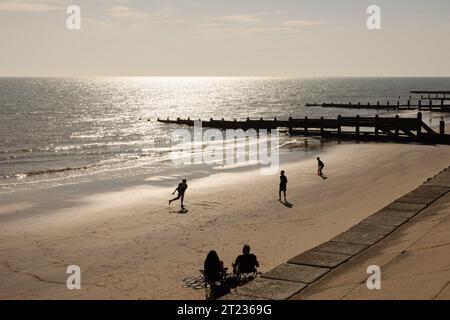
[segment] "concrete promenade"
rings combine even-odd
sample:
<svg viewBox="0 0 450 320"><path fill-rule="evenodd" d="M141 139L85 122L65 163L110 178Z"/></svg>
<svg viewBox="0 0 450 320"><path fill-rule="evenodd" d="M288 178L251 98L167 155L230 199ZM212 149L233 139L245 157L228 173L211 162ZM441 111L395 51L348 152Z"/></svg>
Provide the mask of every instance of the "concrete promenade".
<svg viewBox="0 0 450 320"><path fill-rule="evenodd" d="M340 235L321 245L303 253L276 267L251 283L222 298L225 299L274 299L278 300L331 299L450 299L450 169L448 168L426 182L415 190L405 195L386 207L370 216ZM380 266L381 272L381 289L368 290L366 283L371 274L367 274L367 267L372 265Z"/></svg>

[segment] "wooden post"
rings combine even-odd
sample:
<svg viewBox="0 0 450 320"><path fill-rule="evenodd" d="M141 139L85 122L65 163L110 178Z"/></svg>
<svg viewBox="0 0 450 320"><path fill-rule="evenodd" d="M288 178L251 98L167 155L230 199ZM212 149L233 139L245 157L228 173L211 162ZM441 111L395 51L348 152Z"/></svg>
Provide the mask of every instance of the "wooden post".
<svg viewBox="0 0 450 320"><path fill-rule="evenodd" d="M341 115L338 115L337 120L337 132L339 138L341 135Z"/></svg>
<svg viewBox="0 0 450 320"><path fill-rule="evenodd" d="M421 137L422 121L422 114L420 111L417 115L417 137L419 141Z"/></svg>
<svg viewBox="0 0 450 320"><path fill-rule="evenodd" d="M422 100L419 100L418 105L418 109L421 110L422 108Z"/></svg>
<svg viewBox="0 0 450 320"><path fill-rule="evenodd" d="M441 137L444 137L445 133L445 123L443 119L443 117L441 117L440 124L440 133Z"/></svg>
<svg viewBox="0 0 450 320"><path fill-rule="evenodd" d="M398 137L399 135L399 125L400 121L399 119L399 115L396 115L395 120L395 137Z"/></svg>
<svg viewBox="0 0 450 320"><path fill-rule="evenodd" d="M407 102L407 109L410 110L411 106L411 102L409 99Z"/></svg>
<svg viewBox="0 0 450 320"><path fill-rule="evenodd" d="M323 115L320 119L320 133L322 137L324 134L324 126L323 121L324 123L324 118Z"/></svg>
<svg viewBox="0 0 450 320"><path fill-rule="evenodd" d="M374 124L375 128L375 136L378 137L379 133L378 122L379 116L377 115L375 115L375 126Z"/></svg>
<svg viewBox="0 0 450 320"><path fill-rule="evenodd" d="M432 101L430 98L429 103L429 109L431 112L432 108Z"/></svg>
<svg viewBox="0 0 450 320"><path fill-rule="evenodd" d="M445 99L441 100L441 107L440 108L442 113L444 110L444 100Z"/></svg>
<svg viewBox="0 0 450 320"><path fill-rule="evenodd" d="M305 116L305 120L304 131L305 135L308 135L308 118L309 117Z"/></svg>
<svg viewBox="0 0 450 320"><path fill-rule="evenodd" d="M390 104L389 100L388 102L387 100L387 110L389 110Z"/></svg>
<svg viewBox="0 0 450 320"><path fill-rule="evenodd" d="M355 131L355 132L358 137L359 137L360 131L360 116L358 115L356 115Z"/></svg>
<svg viewBox="0 0 450 320"><path fill-rule="evenodd" d="M292 133L292 129L293 131L292 126L292 119L291 115L288 119L289 125L289 133L291 136Z"/></svg>

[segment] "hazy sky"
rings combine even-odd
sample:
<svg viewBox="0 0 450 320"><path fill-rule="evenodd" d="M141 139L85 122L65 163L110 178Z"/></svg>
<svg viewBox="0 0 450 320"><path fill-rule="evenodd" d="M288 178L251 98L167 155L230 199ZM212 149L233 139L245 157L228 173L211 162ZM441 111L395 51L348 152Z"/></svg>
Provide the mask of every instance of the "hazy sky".
<svg viewBox="0 0 450 320"><path fill-rule="evenodd" d="M0 0L0 75L7 76L250 76L354 76L401 75L437 76L450 75L450 0L194 0ZM369 31L366 26L366 8L372 4L380 5L382 12L382 31ZM81 7L81 30L71 31L66 28L67 7L73 4Z"/></svg>

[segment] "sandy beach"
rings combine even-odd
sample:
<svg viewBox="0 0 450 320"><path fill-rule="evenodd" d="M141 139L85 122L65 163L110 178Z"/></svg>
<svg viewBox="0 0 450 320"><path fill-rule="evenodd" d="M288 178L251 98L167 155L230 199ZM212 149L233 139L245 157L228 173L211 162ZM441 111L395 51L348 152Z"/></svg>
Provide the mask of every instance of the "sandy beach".
<svg viewBox="0 0 450 320"><path fill-rule="evenodd" d="M60 208L42 211L42 206L34 209L35 203L58 202L51 189L28 196L15 203L0 203L0 299L204 299L204 291L182 288L182 278L198 276L208 250L215 249L228 268L245 243L249 243L260 262L260 272L267 271L290 257L330 239L402 195L414 189L425 180L448 165L450 150L447 146L433 146L389 144L345 144L332 147L320 154L326 165L325 174L330 178L323 180L316 175L315 152L302 161L282 165L288 178L288 200L294 205L291 209L278 202L278 176L261 176L258 170L235 173L223 173L188 181L189 187L185 200L189 213L179 214L179 202L168 208L167 201L173 188L144 185L76 198L68 194ZM66 269L68 265L78 265L81 269L81 290L67 290L66 285Z"/></svg>

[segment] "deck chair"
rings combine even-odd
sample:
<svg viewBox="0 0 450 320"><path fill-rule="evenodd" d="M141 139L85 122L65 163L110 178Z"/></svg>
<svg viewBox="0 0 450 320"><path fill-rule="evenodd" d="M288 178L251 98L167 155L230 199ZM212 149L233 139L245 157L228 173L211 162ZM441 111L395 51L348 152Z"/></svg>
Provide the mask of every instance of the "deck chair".
<svg viewBox="0 0 450 320"><path fill-rule="evenodd" d="M205 276L205 270L199 270L202 275L203 275L205 291L205 296L206 300L214 300L220 297L225 294L230 292L226 282L227 276L227 268L224 268L220 275L213 277L216 279L207 279Z"/></svg>
<svg viewBox="0 0 450 320"><path fill-rule="evenodd" d="M234 273L239 282L240 286L245 284L257 278L258 274L257 269L256 267L252 268L247 267L245 266L241 266L238 264L234 264Z"/></svg>

